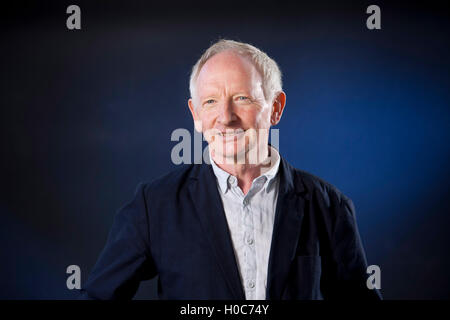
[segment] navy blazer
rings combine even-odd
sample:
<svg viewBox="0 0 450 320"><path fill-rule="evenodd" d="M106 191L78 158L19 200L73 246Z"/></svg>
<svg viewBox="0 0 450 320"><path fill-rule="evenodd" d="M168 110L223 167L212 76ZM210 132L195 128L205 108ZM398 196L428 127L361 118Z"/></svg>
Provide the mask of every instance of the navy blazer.
<svg viewBox="0 0 450 320"><path fill-rule="evenodd" d="M224 210L211 164L184 165L172 172L150 183L138 185L134 199L117 212L105 246L86 283L81 290L81 297L88 299L131 299L137 291L140 281L150 279L158 275L158 295L160 299L231 299L244 300L245 296L238 269ZM293 168L285 159L281 158L279 173L280 181L269 260L266 299L381 299L379 290L369 290L366 285L367 265L365 255L356 224L353 202L330 184L306 172Z"/></svg>

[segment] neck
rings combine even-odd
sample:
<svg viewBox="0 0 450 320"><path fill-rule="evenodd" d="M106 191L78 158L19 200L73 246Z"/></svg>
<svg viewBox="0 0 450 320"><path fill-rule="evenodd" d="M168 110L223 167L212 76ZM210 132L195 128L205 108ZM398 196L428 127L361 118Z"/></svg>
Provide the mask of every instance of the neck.
<svg viewBox="0 0 450 320"><path fill-rule="evenodd" d="M267 144L267 148L264 148L258 157L260 161L255 164L253 163L249 163L247 154L245 157L245 163L238 163L224 157L217 157L214 152L215 151L211 152L211 156L217 166L228 173L236 177L238 181L238 186L240 187L244 194L247 194L251 187L253 180L261 175L265 172L268 171L271 166L270 157L271 159L270 148Z"/></svg>

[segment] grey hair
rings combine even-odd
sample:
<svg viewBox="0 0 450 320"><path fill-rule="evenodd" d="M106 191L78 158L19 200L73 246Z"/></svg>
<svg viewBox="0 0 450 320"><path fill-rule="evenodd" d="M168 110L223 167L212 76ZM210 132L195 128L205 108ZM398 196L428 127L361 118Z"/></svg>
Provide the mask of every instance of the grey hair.
<svg viewBox="0 0 450 320"><path fill-rule="evenodd" d="M249 58L251 62L255 65L256 69L260 72L263 79L263 89L266 100L271 101L274 97L276 93L282 91L282 74L276 62L265 53L259 49L250 44L226 39L221 39L209 47L203 54L193 67L190 77L190 82L189 86L191 98L193 98L195 93L195 87L197 79L201 69L210 58L219 53L230 50L242 56Z"/></svg>

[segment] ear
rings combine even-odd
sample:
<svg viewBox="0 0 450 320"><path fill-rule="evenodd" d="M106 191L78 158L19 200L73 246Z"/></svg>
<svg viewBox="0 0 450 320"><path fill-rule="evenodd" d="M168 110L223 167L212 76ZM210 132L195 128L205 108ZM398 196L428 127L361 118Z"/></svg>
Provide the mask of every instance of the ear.
<svg viewBox="0 0 450 320"><path fill-rule="evenodd" d="M286 96L285 92L281 91L277 93L272 106L271 121L271 125L274 126L278 124L281 118L286 102Z"/></svg>
<svg viewBox="0 0 450 320"><path fill-rule="evenodd" d="M195 108L192 97L188 101L188 106L194 121L195 130L200 133L202 132L202 128L201 121L198 116L195 109Z"/></svg>

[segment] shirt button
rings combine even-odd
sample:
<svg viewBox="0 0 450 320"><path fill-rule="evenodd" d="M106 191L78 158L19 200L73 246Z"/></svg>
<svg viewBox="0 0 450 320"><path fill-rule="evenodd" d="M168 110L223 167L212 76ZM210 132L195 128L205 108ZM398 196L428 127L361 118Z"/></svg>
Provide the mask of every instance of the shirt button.
<svg viewBox="0 0 450 320"><path fill-rule="evenodd" d="M236 178L234 176L230 176L229 180L231 184L233 184L234 185L236 181Z"/></svg>
<svg viewBox="0 0 450 320"><path fill-rule="evenodd" d="M248 245L252 245L254 242L255 241L251 238L247 238L247 243Z"/></svg>
<svg viewBox="0 0 450 320"><path fill-rule="evenodd" d="M254 288L255 286L255 284L253 280L250 280L248 283L248 287L250 288Z"/></svg>

